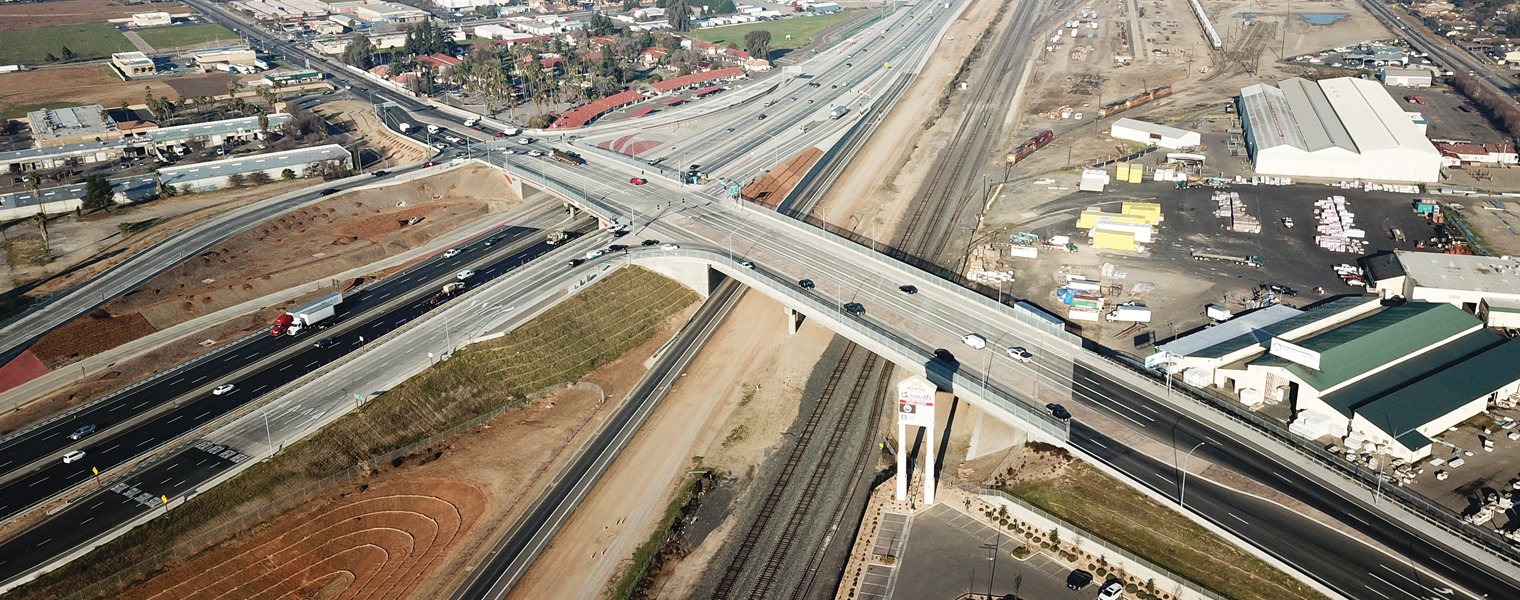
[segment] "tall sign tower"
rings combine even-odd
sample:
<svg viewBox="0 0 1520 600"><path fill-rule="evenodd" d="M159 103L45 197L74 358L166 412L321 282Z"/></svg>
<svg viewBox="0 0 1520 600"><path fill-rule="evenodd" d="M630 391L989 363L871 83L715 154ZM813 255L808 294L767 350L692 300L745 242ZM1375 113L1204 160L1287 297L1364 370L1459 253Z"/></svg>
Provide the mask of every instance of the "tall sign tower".
<svg viewBox="0 0 1520 600"><path fill-rule="evenodd" d="M899 405L896 500L903 501L907 500L908 480L907 427L918 426L925 428L924 477L924 503L930 505L934 504L934 453L933 433L935 424L934 405L937 389L935 385L922 377L914 375L902 381L897 386Z"/></svg>

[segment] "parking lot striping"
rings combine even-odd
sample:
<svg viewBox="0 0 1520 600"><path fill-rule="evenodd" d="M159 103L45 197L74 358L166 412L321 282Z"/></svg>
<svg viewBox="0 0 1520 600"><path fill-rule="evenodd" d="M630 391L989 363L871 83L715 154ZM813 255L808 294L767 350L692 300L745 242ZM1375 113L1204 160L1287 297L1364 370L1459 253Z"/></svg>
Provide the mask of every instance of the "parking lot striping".
<svg viewBox="0 0 1520 600"><path fill-rule="evenodd" d="M1230 516L1241 522L1241 523L1249 525L1247 521L1232 513L1227 512Z"/></svg>

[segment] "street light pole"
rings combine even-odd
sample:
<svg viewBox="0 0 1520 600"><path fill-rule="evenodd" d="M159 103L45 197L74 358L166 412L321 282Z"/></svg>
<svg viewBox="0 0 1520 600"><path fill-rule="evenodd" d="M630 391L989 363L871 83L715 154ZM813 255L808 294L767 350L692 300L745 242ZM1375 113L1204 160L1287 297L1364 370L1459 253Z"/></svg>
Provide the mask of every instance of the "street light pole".
<svg viewBox="0 0 1520 600"><path fill-rule="evenodd" d="M1187 471L1186 470L1188 462L1192 453L1207 443L1205 441L1201 441L1193 447L1184 457L1182 465L1181 482L1179 497L1179 506L1185 508L1185 487Z"/></svg>

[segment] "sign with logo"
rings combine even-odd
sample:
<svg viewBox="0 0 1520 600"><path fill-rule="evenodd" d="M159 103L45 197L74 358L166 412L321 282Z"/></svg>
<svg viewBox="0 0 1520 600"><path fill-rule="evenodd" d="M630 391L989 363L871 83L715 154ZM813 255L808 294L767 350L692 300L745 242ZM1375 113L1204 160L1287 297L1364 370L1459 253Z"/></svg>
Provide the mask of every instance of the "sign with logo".
<svg viewBox="0 0 1520 600"><path fill-rule="evenodd" d="M740 192L740 187L736 184L729 187L729 193L731 197L735 197L739 196Z"/></svg>
<svg viewBox="0 0 1520 600"><path fill-rule="evenodd" d="M899 424L918 426L932 427L934 423L934 402L937 389L935 385L923 378L915 375L904 380L898 384L899 412Z"/></svg>
<svg viewBox="0 0 1520 600"><path fill-rule="evenodd" d="M1315 370L1320 370L1320 363L1321 357L1320 353L1286 341L1280 338L1274 337L1270 343L1269 350L1271 354Z"/></svg>
<svg viewBox="0 0 1520 600"><path fill-rule="evenodd" d="M1166 359L1167 353L1163 351L1152 354L1145 357L1144 366L1148 369L1153 369L1159 366L1165 365L1168 361Z"/></svg>

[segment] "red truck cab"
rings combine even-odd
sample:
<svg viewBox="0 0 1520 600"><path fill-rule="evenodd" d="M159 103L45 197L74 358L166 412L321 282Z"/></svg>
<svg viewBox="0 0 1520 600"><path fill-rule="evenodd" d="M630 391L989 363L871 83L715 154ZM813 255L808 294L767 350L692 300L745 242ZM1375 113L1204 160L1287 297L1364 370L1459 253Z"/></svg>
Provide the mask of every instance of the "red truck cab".
<svg viewBox="0 0 1520 600"><path fill-rule="evenodd" d="M281 314L275 321L270 330L272 336L280 336L293 322L293 317L288 314Z"/></svg>

